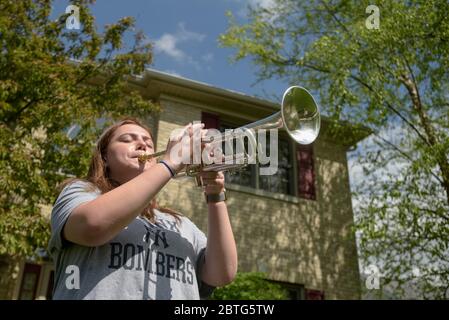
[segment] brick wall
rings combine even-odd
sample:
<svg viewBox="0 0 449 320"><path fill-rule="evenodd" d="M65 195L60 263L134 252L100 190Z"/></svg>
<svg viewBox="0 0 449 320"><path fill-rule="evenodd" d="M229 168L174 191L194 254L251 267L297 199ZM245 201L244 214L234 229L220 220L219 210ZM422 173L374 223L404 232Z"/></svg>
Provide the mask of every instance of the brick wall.
<svg viewBox="0 0 449 320"><path fill-rule="evenodd" d="M264 271L274 280L302 284L307 288L324 290L326 299L360 299L360 283L355 240L351 229L353 220L346 154L344 148L318 138L315 144L315 160L317 200L313 201L290 197L283 199L275 199L269 195L246 190L227 188L229 197L228 206L239 255L239 271ZM171 180L158 196L159 203L180 211L196 223L200 229L207 233L207 209L201 190L195 184L193 179ZM192 121L201 120L201 109L187 103L176 102L167 99L160 101L162 109L157 135L158 150L162 150L165 146L171 131Z"/></svg>

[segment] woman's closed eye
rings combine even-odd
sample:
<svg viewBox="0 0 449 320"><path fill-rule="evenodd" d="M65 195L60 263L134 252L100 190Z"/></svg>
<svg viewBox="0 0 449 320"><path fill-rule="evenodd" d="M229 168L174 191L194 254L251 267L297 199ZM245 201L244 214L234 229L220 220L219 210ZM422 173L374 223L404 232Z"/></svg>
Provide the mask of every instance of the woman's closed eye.
<svg viewBox="0 0 449 320"><path fill-rule="evenodd" d="M132 143L140 140L139 139L139 138L130 134L125 134L120 137L119 141L125 143ZM150 149L154 149L154 148L153 144L149 138L145 138L143 139L146 146Z"/></svg>
<svg viewBox="0 0 449 320"><path fill-rule="evenodd" d="M119 141L124 142L132 142L133 140L133 138L129 135L122 135L119 140Z"/></svg>

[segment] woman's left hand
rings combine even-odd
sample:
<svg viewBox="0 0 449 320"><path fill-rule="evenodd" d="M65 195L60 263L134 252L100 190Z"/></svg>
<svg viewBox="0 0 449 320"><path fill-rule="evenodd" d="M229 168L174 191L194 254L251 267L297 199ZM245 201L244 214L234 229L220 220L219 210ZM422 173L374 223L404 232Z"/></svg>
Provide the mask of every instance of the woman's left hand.
<svg viewBox="0 0 449 320"><path fill-rule="evenodd" d="M219 171L219 172L210 171L206 172L204 171L199 174L202 179L203 186L205 193L209 195L214 194L218 194L222 192L225 188L224 183L225 185L225 181L223 172Z"/></svg>

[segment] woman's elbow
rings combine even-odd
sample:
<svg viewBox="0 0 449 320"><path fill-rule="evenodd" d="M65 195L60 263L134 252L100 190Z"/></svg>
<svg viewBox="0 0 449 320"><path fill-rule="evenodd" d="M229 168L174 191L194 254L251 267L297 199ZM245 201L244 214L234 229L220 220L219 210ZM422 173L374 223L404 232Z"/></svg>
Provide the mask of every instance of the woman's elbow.
<svg viewBox="0 0 449 320"><path fill-rule="evenodd" d="M233 267L223 271L219 274L216 274L212 276L206 277L208 278L204 281L211 286L217 287L221 287L229 284L235 279L237 271L237 267Z"/></svg>
<svg viewBox="0 0 449 320"><path fill-rule="evenodd" d="M83 246L93 247L97 247L103 245L108 242L109 239L106 235L105 228L99 224L94 223L88 219L83 218L69 219L64 228L64 238L69 241Z"/></svg>
<svg viewBox="0 0 449 320"><path fill-rule="evenodd" d="M225 268L222 272L221 274L220 281L221 282L220 286L223 286L231 283L235 278L237 273L238 265L237 257L234 258L236 259L231 259L228 263Z"/></svg>
<svg viewBox="0 0 449 320"><path fill-rule="evenodd" d="M224 275L220 278L218 282L215 286L217 287L221 287L229 284L233 282L235 278L236 274L234 273L231 273Z"/></svg>
<svg viewBox="0 0 449 320"><path fill-rule="evenodd" d="M227 274L224 278L223 276L221 287L222 286L229 284L233 282L236 276L236 272L232 273Z"/></svg>
<svg viewBox="0 0 449 320"><path fill-rule="evenodd" d="M96 247L101 246L109 242L109 237L107 237L106 233L103 227L99 226L92 225L85 228L83 236L84 244L86 246L92 247Z"/></svg>

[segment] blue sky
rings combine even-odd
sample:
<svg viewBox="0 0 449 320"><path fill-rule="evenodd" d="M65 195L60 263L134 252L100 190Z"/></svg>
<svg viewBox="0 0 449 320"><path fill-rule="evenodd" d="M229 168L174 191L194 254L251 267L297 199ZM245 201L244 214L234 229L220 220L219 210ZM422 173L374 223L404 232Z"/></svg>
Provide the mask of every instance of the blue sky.
<svg viewBox="0 0 449 320"><path fill-rule="evenodd" d="M151 67L155 69L219 87L262 97L273 94L281 97L288 84L275 79L254 85L256 78L256 67L251 64L249 60L241 61L235 64L230 64L229 59L234 50L219 47L218 40L219 35L227 30L228 22L225 12L231 11L239 21L245 21L247 6L254 5L269 6L272 0L129 0L98 0L92 7L92 12L96 19L97 26L101 31L104 25L112 23L125 16L133 16L136 20L136 29L142 30L154 46L154 63ZM52 15L57 16L64 13L68 1L55 1Z"/></svg>

